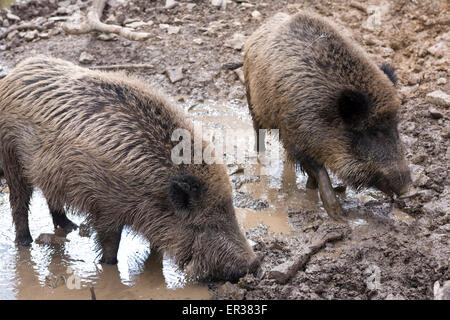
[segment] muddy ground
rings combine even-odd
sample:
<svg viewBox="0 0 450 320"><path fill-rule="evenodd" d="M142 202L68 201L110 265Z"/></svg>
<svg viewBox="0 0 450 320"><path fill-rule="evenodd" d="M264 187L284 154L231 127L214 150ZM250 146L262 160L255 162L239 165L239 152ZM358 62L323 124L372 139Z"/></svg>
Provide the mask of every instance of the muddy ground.
<svg viewBox="0 0 450 320"><path fill-rule="evenodd" d="M450 173L449 70L450 14L448 1L393 1L275 1L228 1L225 11L211 6L208 1L181 2L172 9L163 9L164 1L108 1L102 20L121 25L137 22L134 26L150 33L152 37L142 42L129 41L114 35L91 33L83 35L66 35L61 26L68 17L78 10L85 12L91 1L73 1L40 0L36 1L20 1L9 10L0 10L0 73L5 74L23 58L40 54L63 58L89 67L109 65L147 63L151 68L129 70L142 76L155 87L165 92L196 121L215 128L251 127L245 97L245 90L237 72L222 69L223 64L242 61L242 42L264 19L279 11L292 13L307 9L328 17L347 29L377 63L390 62L397 68L399 80L398 90L403 102L400 129L413 175L414 189L411 197L393 202L376 190L357 192L348 189L340 198L349 216L347 225L335 223L327 216L316 193L304 190L305 177L281 161L279 169L262 176L258 174L258 165L244 171L230 166L238 217L256 251L264 256L261 277L246 276L236 284L186 284L170 286L167 263L153 262L152 255L132 272L140 281L126 279L124 270L96 270L92 277L79 260L95 266L96 257L85 248L81 258L71 257L78 250L65 244L35 245L26 253L15 248L7 206L7 188L3 180L0 252L12 262L2 266L10 271L0 281L3 298L89 298L88 285L96 287L98 298L135 298L140 299L181 298L262 299L434 299L436 286L450 279ZM57 281L48 281L64 271L58 264L79 269L83 291L58 289ZM78 235L69 235L72 245L82 238ZM33 238L44 232L32 227ZM51 273L44 271L50 264L55 267ZM42 225L52 232L49 220ZM157 283L149 281L157 273ZM126 247L133 252L133 242Z"/></svg>

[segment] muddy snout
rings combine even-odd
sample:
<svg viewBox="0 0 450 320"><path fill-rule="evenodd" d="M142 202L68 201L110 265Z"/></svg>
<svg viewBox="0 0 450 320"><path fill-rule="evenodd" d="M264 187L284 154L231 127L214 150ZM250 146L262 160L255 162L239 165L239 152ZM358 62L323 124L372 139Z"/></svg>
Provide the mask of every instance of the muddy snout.
<svg viewBox="0 0 450 320"><path fill-rule="evenodd" d="M387 194L391 196L395 194L395 195L399 197L407 193L410 188L412 183L411 174L409 168L405 165L399 170L387 170L387 172L383 172L377 180L375 185L378 189Z"/></svg>
<svg viewBox="0 0 450 320"><path fill-rule="evenodd" d="M248 274L253 274L251 275L257 276L261 269L261 258L257 257L252 260L250 264L246 265L247 266L238 267L233 271L229 272L226 276L226 280L231 282L234 283L238 282L241 277L243 277Z"/></svg>

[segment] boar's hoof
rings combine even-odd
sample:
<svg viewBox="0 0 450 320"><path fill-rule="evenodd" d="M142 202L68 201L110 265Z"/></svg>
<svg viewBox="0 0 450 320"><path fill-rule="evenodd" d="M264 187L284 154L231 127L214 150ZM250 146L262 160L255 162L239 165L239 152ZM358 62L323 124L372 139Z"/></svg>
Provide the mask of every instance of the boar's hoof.
<svg viewBox="0 0 450 320"><path fill-rule="evenodd" d="M67 223L63 226L59 225L59 227L61 227L65 231L69 233L70 232L74 230L77 230L78 228L78 226L74 223L71 221L67 219Z"/></svg>
<svg viewBox="0 0 450 320"><path fill-rule="evenodd" d="M15 241L18 245L26 247L30 246L33 241L31 235L27 234L28 235L18 236L16 237Z"/></svg>
<svg viewBox="0 0 450 320"><path fill-rule="evenodd" d="M78 228L78 226L66 217L65 214L53 214L52 216L55 229L59 227L60 228L64 230L64 231L68 233Z"/></svg>

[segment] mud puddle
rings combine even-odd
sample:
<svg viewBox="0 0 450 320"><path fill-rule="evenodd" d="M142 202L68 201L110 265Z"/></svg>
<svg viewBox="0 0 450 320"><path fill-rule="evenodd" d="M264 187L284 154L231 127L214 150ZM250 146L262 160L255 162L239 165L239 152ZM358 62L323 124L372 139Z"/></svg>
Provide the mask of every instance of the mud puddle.
<svg viewBox="0 0 450 320"><path fill-rule="evenodd" d="M8 194L4 193L0 196L0 299L91 299L89 286L93 286L97 299L208 299L212 295L206 286L187 281L184 273L175 266L170 259L150 251L148 242L139 236L131 234L129 230L124 230L118 254L118 266L107 266L99 264L93 238L81 237L77 229L66 236L67 241L61 244L38 244L34 241L30 248L18 248L14 243L14 233L8 198ZM30 229L33 239L44 233L54 233L53 226L46 202L40 191L35 191L31 204L29 219ZM70 219L78 225L84 221L82 217L70 215Z"/></svg>

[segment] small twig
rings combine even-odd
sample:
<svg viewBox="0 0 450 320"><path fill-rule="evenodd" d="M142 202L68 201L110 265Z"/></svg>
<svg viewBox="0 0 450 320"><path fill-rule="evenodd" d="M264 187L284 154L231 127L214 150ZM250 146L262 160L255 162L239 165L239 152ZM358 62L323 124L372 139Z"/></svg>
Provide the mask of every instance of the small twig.
<svg viewBox="0 0 450 320"><path fill-rule="evenodd" d="M154 68L154 65L150 64L119 64L115 65L107 65L91 66L90 69L108 70L125 69L150 69Z"/></svg>
<svg viewBox="0 0 450 320"><path fill-rule="evenodd" d="M129 28L102 23L100 20L107 0L93 0L93 3L85 17L75 14L71 18L71 19L62 25L64 31L69 34L83 34L95 31L106 33L113 33L132 41L144 41L151 37L151 34L146 32L137 32Z"/></svg>

